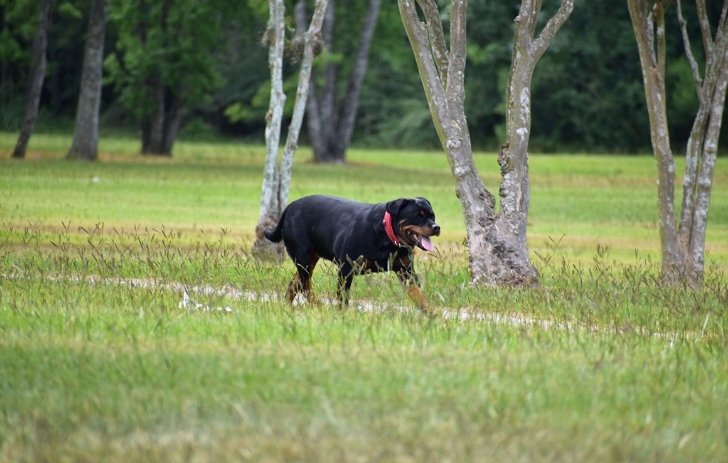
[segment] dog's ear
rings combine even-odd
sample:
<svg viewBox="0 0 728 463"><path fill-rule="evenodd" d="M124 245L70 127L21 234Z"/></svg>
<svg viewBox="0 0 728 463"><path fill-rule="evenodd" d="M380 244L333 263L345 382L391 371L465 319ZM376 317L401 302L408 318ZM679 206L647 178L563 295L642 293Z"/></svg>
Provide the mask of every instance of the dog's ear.
<svg viewBox="0 0 728 463"><path fill-rule="evenodd" d="M390 213L394 220L398 220L399 213L405 206L414 200L408 199L398 199L393 201L386 203L385 209Z"/></svg>
<svg viewBox="0 0 728 463"><path fill-rule="evenodd" d="M428 209L432 209L432 206L430 202L426 198L422 197L418 197L417 196L416 201L421 201L425 203L430 208Z"/></svg>

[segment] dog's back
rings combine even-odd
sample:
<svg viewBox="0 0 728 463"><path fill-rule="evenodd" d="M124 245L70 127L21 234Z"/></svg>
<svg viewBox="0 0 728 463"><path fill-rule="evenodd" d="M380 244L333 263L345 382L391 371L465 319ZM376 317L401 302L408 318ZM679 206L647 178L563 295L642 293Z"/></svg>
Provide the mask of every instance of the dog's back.
<svg viewBox="0 0 728 463"><path fill-rule="evenodd" d="M336 245L346 238L345 234L357 232L355 224L360 223L366 223L366 217L374 206L346 199L322 195L314 195L304 197L290 203L284 211L276 228L272 231L265 232L265 237L274 242L283 240L289 253L293 256L304 252L308 253L312 252L325 259L332 260L336 257Z"/></svg>

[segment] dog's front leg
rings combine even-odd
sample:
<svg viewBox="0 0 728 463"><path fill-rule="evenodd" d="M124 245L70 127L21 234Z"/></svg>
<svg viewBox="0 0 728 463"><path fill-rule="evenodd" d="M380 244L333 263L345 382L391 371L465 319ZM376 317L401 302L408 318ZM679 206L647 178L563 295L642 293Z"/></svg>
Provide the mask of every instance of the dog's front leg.
<svg viewBox="0 0 728 463"><path fill-rule="evenodd" d="M402 268L397 270L397 275L400 282L410 298L411 298L420 309L429 314L435 313L430 308L423 291L420 286L418 277L412 268Z"/></svg>

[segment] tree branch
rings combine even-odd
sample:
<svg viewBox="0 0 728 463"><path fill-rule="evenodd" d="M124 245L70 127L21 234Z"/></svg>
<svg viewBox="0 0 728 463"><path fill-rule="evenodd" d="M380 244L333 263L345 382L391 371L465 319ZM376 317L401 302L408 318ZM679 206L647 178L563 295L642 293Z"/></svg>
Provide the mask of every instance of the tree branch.
<svg viewBox="0 0 728 463"><path fill-rule="evenodd" d="M529 33L529 38L533 38L536 34L536 29L538 22L538 18L540 14L542 7L542 0L534 0L531 4L532 11L529 14L529 23L528 27Z"/></svg>
<svg viewBox="0 0 728 463"><path fill-rule="evenodd" d="M697 15L703 41L705 56L710 56L712 49L712 35L706 8L704 0L696 0ZM678 1L678 14L681 14L681 8L679 0Z"/></svg>
<svg viewBox="0 0 728 463"><path fill-rule="evenodd" d="M416 0L422 11L425 18L428 37L434 62L437 67L440 80L445 85L448 79L449 55L441 22L439 10L434 0Z"/></svg>
<svg viewBox="0 0 728 463"><path fill-rule="evenodd" d="M677 0L677 15L682 35L685 52L691 69L697 94L701 105L703 104L702 80L697 62L692 52L691 48L690 39L688 34L685 20L682 13L681 0ZM702 0L698 0L699 4ZM705 35L704 37L704 44L705 42Z"/></svg>
<svg viewBox="0 0 728 463"><path fill-rule="evenodd" d="M534 56L538 57L542 56L558 31L568 19L573 10L574 4L574 0L562 0L559 9L555 15L549 20L544 28L532 44Z"/></svg>
<svg viewBox="0 0 728 463"><path fill-rule="evenodd" d="M447 74L446 92L449 102L462 106L464 103L464 79L466 63L467 49L466 19L467 9L467 0L452 0L450 15L451 16L450 37L450 68Z"/></svg>
<svg viewBox="0 0 728 463"><path fill-rule="evenodd" d="M418 68L419 73L431 112L435 128L442 145L446 146L447 138L443 129L443 122L449 118L449 110L445 90L445 83L440 78L439 72L430 49L427 26L420 21L416 8L415 0L397 0L404 27L410 42Z"/></svg>
<svg viewBox="0 0 728 463"><path fill-rule="evenodd" d="M665 7L663 1L656 1L654 8L654 12L656 25L657 39L657 64L659 72L661 76L665 76L666 56L666 45L665 22L664 15L665 17Z"/></svg>

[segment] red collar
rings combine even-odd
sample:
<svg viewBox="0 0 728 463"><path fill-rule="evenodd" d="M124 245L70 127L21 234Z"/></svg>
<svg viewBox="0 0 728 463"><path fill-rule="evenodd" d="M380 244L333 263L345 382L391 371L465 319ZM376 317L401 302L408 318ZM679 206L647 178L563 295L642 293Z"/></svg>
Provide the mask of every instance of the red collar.
<svg viewBox="0 0 728 463"><path fill-rule="evenodd" d="M392 227L391 218L391 214L387 211L385 211L383 222L384 227L387 235L393 244L399 247L403 247L400 241L395 234Z"/></svg>

